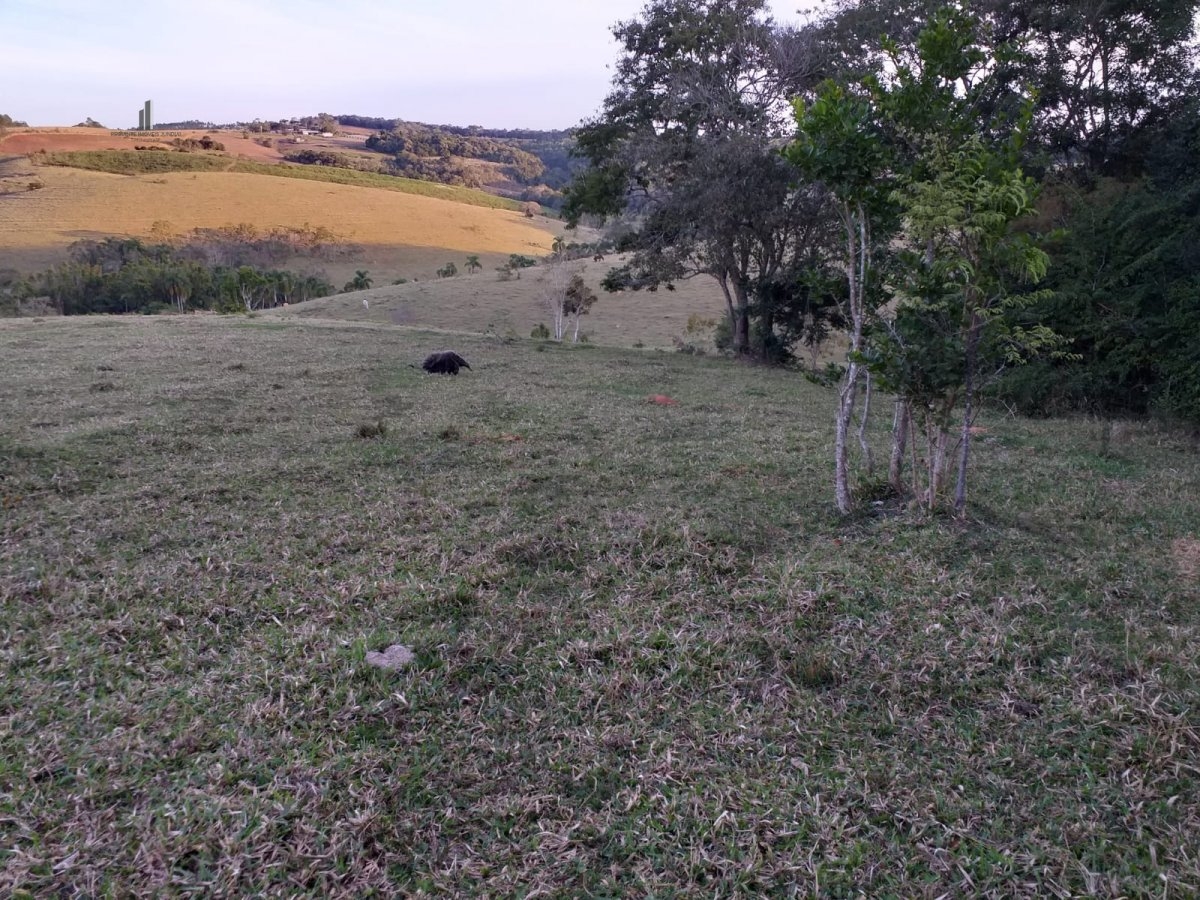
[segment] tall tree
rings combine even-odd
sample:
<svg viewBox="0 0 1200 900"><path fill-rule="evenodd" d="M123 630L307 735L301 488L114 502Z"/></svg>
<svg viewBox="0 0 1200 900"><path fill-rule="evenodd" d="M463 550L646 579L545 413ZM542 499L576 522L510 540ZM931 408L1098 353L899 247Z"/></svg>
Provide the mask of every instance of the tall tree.
<svg viewBox="0 0 1200 900"><path fill-rule="evenodd" d="M1037 90L1036 106L1026 151L1030 158L1042 153L1051 165L1082 163L1094 171L1115 172L1137 167L1151 135L1197 92L1196 29L1200 0L1053 0L976 0L971 7L994 47L1021 44L1021 52L995 61L989 104L996 110L1016 111L1009 101L1024 85ZM915 45L916 36L931 23L944 0L840 0L814 30L819 36L825 75L851 79L882 71L887 60L878 36L887 34L901 45Z"/></svg>
<svg viewBox="0 0 1200 900"><path fill-rule="evenodd" d="M888 63L876 74L845 84L825 82L813 104L796 103L797 138L785 153L806 175L826 185L841 211L845 244L849 341L848 363L837 406L835 452L835 497L840 511L853 506L848 459L849 431L863 368L879 375L899 399L894 421L891 481L898 488L910 413L921 410L928 437L929 476L922 496L932 507L945 470L951 417L962 410L956 511L964 511L971 423L988 364L997 358L1002 366L1055 342L1049 329L1016 323L1015 312L1028 306L1032 297L1017 286L1021 280L1036 281L1045 274L1046 255L1010 227L1013 221L1031 213L1034 185L1018 168L1018 151L1032 112L1028 97L1016 122L991 101L996 95L993 82L1011 56L1009 48L989 45L984 26L960 4L942 8L909 43L883 38L879 47ZM904 214L897 234L879 228L872 242L872 224L888 223L892 203Z"/></svg>
<svg viewBox="0 0 1200 900"><path fill-rule="evenodd" d="M811 104L796 101L795 108L798 135L785 152L787 159L809 178L825 186L836 203L844 242L841 254L846 280L846 316L849 344L846 370L840 387L835 422L835 501L840 512L848 513L853 507L849 460L849 434L862 378L863 343L870 307L873 252L879 235L873 233L874 223L887 217L890 153L881 124L881 111L868 90L853 92L832 81L826 81ZM872 81L862 87L873 87Z"/></svg>
<svg viewBox="0 0 1200 900"><path fill-rule="evenodd" d="M806 60L795 41L783 41L762 0L652 0L638 19L618 24L613 31L623 50L602 114L577 131L577 152L590 163L568 189L563 211L572 226L588 213L605 218L624 214L632 226L623 248L634 252L631 262L609 284L651 289L674 280L702 275L715 279L725 298L735 352L750 351L750 323L756 284L774 280L812 234L803 225L826 212L817 193L794 187L794 174L775 151L783 136L787 102Z"/></svg>

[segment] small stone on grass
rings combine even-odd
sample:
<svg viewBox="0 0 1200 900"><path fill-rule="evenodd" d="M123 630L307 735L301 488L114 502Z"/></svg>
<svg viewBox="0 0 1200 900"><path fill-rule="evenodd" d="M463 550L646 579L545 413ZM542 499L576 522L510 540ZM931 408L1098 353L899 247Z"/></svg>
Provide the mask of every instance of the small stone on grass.
<svg viewBox="0 0 1200 900"><path fill-rule="evenodd" d="M397 670L404 668L414 660L414 652L409 648L400 644L395 644L381 652L369 650L366 654L366 662L370 665L386 669Z"/></svg>

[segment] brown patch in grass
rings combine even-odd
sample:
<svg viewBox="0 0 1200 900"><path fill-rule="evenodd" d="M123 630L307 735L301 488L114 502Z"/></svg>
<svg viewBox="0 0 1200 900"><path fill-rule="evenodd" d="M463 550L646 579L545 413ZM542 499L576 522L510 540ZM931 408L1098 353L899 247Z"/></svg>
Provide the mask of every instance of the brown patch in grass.
<svg viewBox="0 0 1200 900"><path fill-rule="evenodd" d="M1191 580L1197 580L1200 576L1200 540L1192 537L1178 538L1172 543L1172 552L1179 574L1184 578Z"/></svg>

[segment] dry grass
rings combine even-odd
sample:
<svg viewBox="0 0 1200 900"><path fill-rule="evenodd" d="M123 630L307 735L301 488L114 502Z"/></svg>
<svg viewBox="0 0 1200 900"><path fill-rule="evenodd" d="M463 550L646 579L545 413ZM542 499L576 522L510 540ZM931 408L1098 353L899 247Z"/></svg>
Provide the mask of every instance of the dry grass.
<svg viewBox="0 0 1200 900"><path fill-rule="evenodd" d="M1200 541L1191 536L1177 539L1173 543L1172 548L1177 567L1181 577L1194 581L1200 579Z"/></svg>
<svg viewBox="0 0 1200 900"><path fill-rule="evenodd" d="M323 226L363 248L364 259L381 261L380 277L427 277L451 255L488 254L497 259L512 253L539 255L549 252L554 226L545 219L526 219L519 213L364 187L240 173L170 173L158 175L127 176L56 167L41 167L36 171L44 189L0 197L0 247L13 264L28 270L44 267L63 258L66 248L76 240L114 235L149 236L156 223L164 222L180 231L247 223L263 228L287 225ZM361 259L346 263L350 271L364 265Z"/></svg>
<svg viewBox="0 0 1200 900"><path fill-rule="evenodd" d="M170 138L158 139L132 134L113 134L109 129L81 128L46 128L18 129L0 138L0 155L27 155L39 152L71 152L107 150L134 150L136 146L169 145ZM243 138L240 132L222 131L214 133L201 130L178 131L178 137L199 139L207 135L223 144L231 158L242 158L267 162L276 162L282 160L282 155L277 148L268 148L254 142L253 138Z"/></svg>
<svg viewBox="0 0 1200 900"><path fill-rule="evenodd" d="M545 273L541 267L523 270L521 279L501 280L493 267L507 257L481 256L484 270L468 275L376 287L369 291L323 298L275 312L286 318L314 318L396 325L469 333L490 333L502 336L527 338L536 325L553 321L544 301ZM619 257L609 257L600 263L582 259L571 264L600 298L581 325L581 332L592 342L609 346L671 348L675 339L683 339L691 316L715 320L724 315L724 302L714 281L700 278L678 284L676 291L606 293L599 284L610 268L620 263ZM688 340L711 349L711 329L705 328L703 334L688 336ZM441 263L452 261L464 271L464 258L450 254Z"/></svg>
<svg viewBox="0 0 1200 900"><path fill-rule="evenodd" d="M200 316L0 323L0 808L0 896L472 896L1191 897L1200 889L1199 596L1176 572L1172 543L1197 533L1200 462L1184 442L1147 429L1104 449L1088 422L1032 422L997 416L981 423L971 527L883 511L842 522L829 511L830 394L792 375L703 358L460 337L453 342L474 368L454 379L408 369L445 337L371 325ZM410 646L416 659L400 673L367 666L367 652ZM354 429L382 421L386 433L363 441Z"/></svg>

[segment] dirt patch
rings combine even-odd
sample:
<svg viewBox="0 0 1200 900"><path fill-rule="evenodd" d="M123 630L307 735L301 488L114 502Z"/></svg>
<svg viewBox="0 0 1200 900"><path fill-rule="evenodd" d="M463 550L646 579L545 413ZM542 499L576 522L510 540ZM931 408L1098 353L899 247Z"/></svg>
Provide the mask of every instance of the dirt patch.
<svg viewBox="0 0 1200 900"><path fill-rule="evenodd" d="M1172 545L1172 553L1180 576L1189 580L1197 580L1200 576L1200 540L1192 537L1176 539Z"/></svg>

